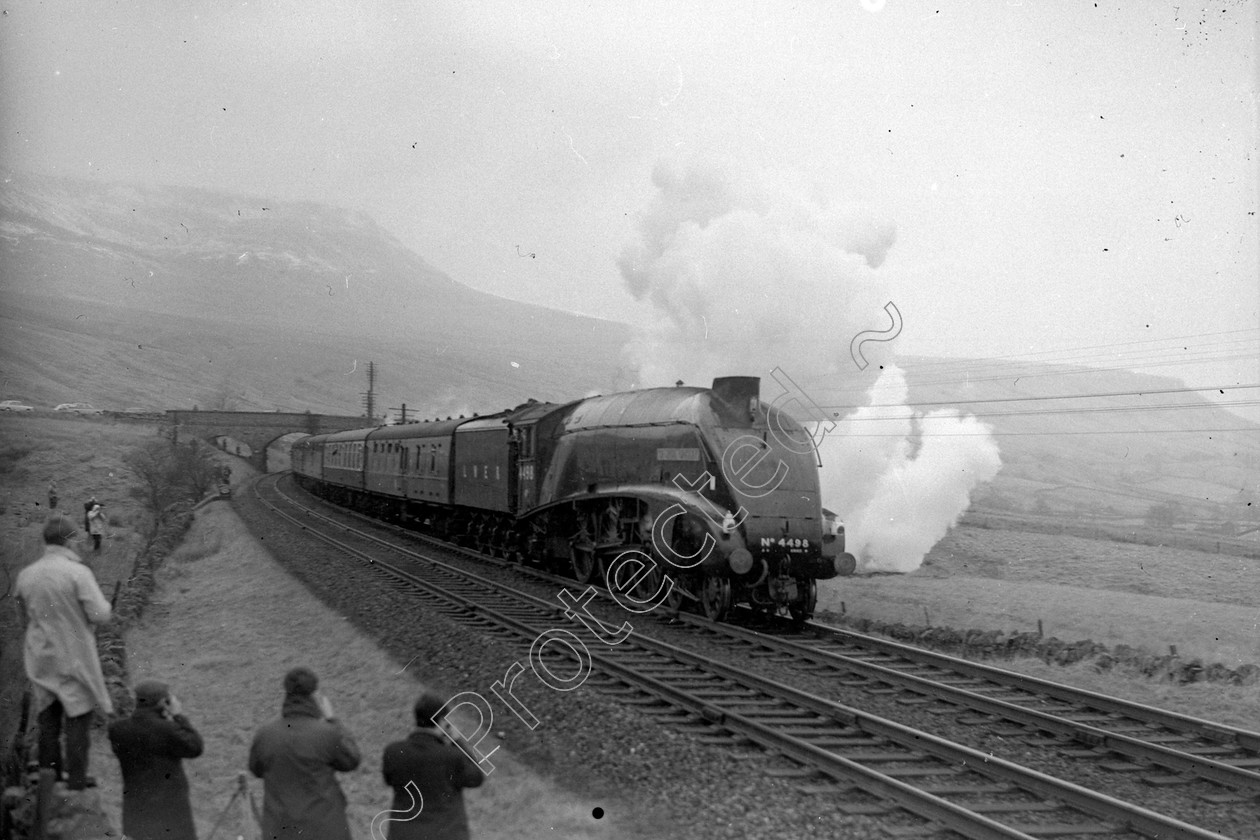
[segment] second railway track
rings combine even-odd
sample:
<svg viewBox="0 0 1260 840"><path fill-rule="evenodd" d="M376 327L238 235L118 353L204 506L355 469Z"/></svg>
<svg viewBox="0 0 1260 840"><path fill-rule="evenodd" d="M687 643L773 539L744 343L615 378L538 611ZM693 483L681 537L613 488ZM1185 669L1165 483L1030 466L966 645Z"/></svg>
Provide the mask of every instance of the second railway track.
<svg viewBox="0 0 1260 840"><path fill-rule="evenodd" d="M810 789L844 798L852 813L888 813L891 836L928 836L944 825L967 837L1122 836L1209 838L1223 836L845 705L648 636L638 630L613 644L594 644L587 663L573 644L549 644L547 633L557 626L574 626L561 603L542 599L379 538L358 536L425 565L423 577L380 560L378 554L343 544L341 549L460 620L517 646L529 645L531 666L565 668L555 654L565 648L578 659L578 674L589 668L590 684L707 741L775 762L765 772L801 779ZM904 677L878 670L885 666L736 628L713 625L706 632L723 634L765 655L803 657L816 669L839 669L869 681L905 688ZM1022 708L1003 699L1011 708L977 708L957 694L949 703L993 714ZM1046 732L1047 720L1027 719L1023 725ZM261 493L276 493L274 478ZM982 706L983 692L970 692ZM306 527L295 515L280 514Z"/></svg>

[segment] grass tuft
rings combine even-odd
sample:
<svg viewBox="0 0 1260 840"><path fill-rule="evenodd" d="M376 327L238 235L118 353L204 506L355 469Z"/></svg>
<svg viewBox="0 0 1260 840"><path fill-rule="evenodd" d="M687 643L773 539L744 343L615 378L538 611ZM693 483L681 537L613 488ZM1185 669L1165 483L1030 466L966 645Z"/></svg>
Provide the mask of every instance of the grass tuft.
<svg viewBox="0 0 1260 840"><path fill-rule="evenodd" d="M7 475L13 474L16 470L17 463L23 460L33 451L33 447L10 444L0 448L0 474Z"/></svg>

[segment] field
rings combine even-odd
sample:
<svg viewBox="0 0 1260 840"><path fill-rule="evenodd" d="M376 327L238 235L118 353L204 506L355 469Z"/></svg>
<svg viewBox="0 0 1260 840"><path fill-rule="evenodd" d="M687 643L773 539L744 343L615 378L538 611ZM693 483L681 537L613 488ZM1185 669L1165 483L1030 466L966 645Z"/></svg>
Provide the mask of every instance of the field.
<svg viewBox="0 0 1260 840"><path fill-rule="evenodd" d="M1243 557L1067 536L965 527L956 528L931 550L921 568L907 575L874 575L835 579L820 586L819 610L910 625L1037 632L1039 620L1044 634L1069 642L1088 639L1110 646L1124 644L1162 654L1175 645L1181 658L1221 663L1231 668L1260 661L1260 561ZM1203 683L1178 687L1125 673L1096 674L1087 663L1065 670L1029 659L999 664L1053 679L1064 679L1095 689L1256 730L1260 715L1260 688Z"/></svg>

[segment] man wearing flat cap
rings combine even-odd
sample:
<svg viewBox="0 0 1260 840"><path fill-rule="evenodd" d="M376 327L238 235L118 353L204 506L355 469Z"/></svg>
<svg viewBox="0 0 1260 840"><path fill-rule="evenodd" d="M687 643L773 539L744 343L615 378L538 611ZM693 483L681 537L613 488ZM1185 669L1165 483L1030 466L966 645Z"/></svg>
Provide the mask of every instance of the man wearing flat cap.
<svg viewBox="0 0 1260 840"><path fill-rule="evenodd" d="M416 729L404 740L389 744L385 749L382 762L384 781L394 789L392 810L412 813L411 818L391 820L388 824L388 840L468 840L470 832L461 790L480 786L484 780L483 772L451 739L459 735L443 728L447 734L439 731L434 719L443 712L445 700L437 694L424 692L414 706ZM421 795L417 799L408 789L409 784Z"/></svg>
<svg viewBox="0 0 1260 840"><path fill-rule="evenodd" d="M109 621L112 612L91 571L68 545L79 532L72 519L57 514L49 518L43 530L44 554L19 572L16 588L20 614L26 627L24 650L25 671L33 684L35 709L38 715L38 740L39 766L66 773L69 790L82 790L89 786L88 767L91 713L95 707L109 714L113 709L99 661L93 625ZM64 716L66 740L65 760L63 765L61 743Z"/></svg>
<svg viewBox="0 0 1260 840"><path fill-rule="evenodd" d="M351 840L346 814L346 800L334 773L354 770L360 763L360 751L349 731L336 719L330 702L316 691L318 679L310 669L299 667L286 673L283 683L285 694L280 719L265 725L256 733L249 754L249 770L264 781L264 803L261 824L264 840Z"/></svg>
<svg viewBox="0 0 1260 840"><path fill-rule="evenodd" d="M204 742L181 711L178 699L171 694L166 684L155 680L147 680L135 685L136 706L132 717L112 722L108 731L112 748L120 764L123 778L123 833L131 840L197 840L190 803L189 785L182 766L182 759L201 756Z"/></svg>

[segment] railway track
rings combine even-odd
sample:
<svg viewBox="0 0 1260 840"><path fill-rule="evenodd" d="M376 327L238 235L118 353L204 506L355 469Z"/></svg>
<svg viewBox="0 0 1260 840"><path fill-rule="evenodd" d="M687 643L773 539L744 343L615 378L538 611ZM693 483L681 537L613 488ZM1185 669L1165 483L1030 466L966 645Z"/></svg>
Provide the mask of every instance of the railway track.
<svg viewBox="0 0 1260 840"><path fill-rule="evenodd" d="M584 682L706 742L722 745L752 759L765 762L765 773L793 778L813 791L844 797L846 812L887 816L886 831L896 837L929 837L943 827L974 838L1076 837L1105 835L1117 837L1218 838L1218 834L793 687L750 671L683 649L637 631L618 639L593 631L603 645L549 644L564 640L565 626L578 630L572 606L543 599L379 537L356 531L283 495L274 478L254 486L260 498L273 512L329 543L435 609L514 647L528 647L530 665L544 682L568 691ZM323 533L333 528L352 533L353 543ZM381 560L381 548L402 557L398 563ZM554 676L572 671L576 661L578 670L574 677ZM322 524L309 528L312 517Z"/></svg>
<svg viewBox="0 0 1260 840"><path fill-rule="evenodd" d="M848 686L859 686L871 693L893 693L905 704L930 704L933 714L955 713L962 723L991 728L1004 721L1011 727L998 730L1003 736L1023 739L1029 746L1057 748L1067 758L1094 762L1107 771L1136 774L1146 785L1178 787L1200 779L1217 786L1199 797L1213 804L1245 803L1260 798L1260 734L1203 720L887 640L810 622L802 634L785 635L759 632L681 612L669 620L682 622L742 655L801 668L818 677L834 677ZM561 585L575 585L570 580L435 540L434 544L484 562L515 568L538 579Z"/></svg>
<svg viewBox="0 0 1260 840"><path fill-rule="evenodd" d="M1015 726L1004 734L1025 739L1031 746L1058 746L1067 757L1098 761L1105 769L1139 774L1145 783L1160 786L1184 785L1201 778L1223 789L1201 797L1214 804L1253 801L1260 797L1260 733L1239 729L953 657L811 622L803 639L769 635L726 624L716 624L698 616L682 615L681 620L752 657L788 657L820 676L830 675L871 692L900 694L903 704L932 704L932 713L956 713L963 723L991 726L1002 720Z"/></svg>

